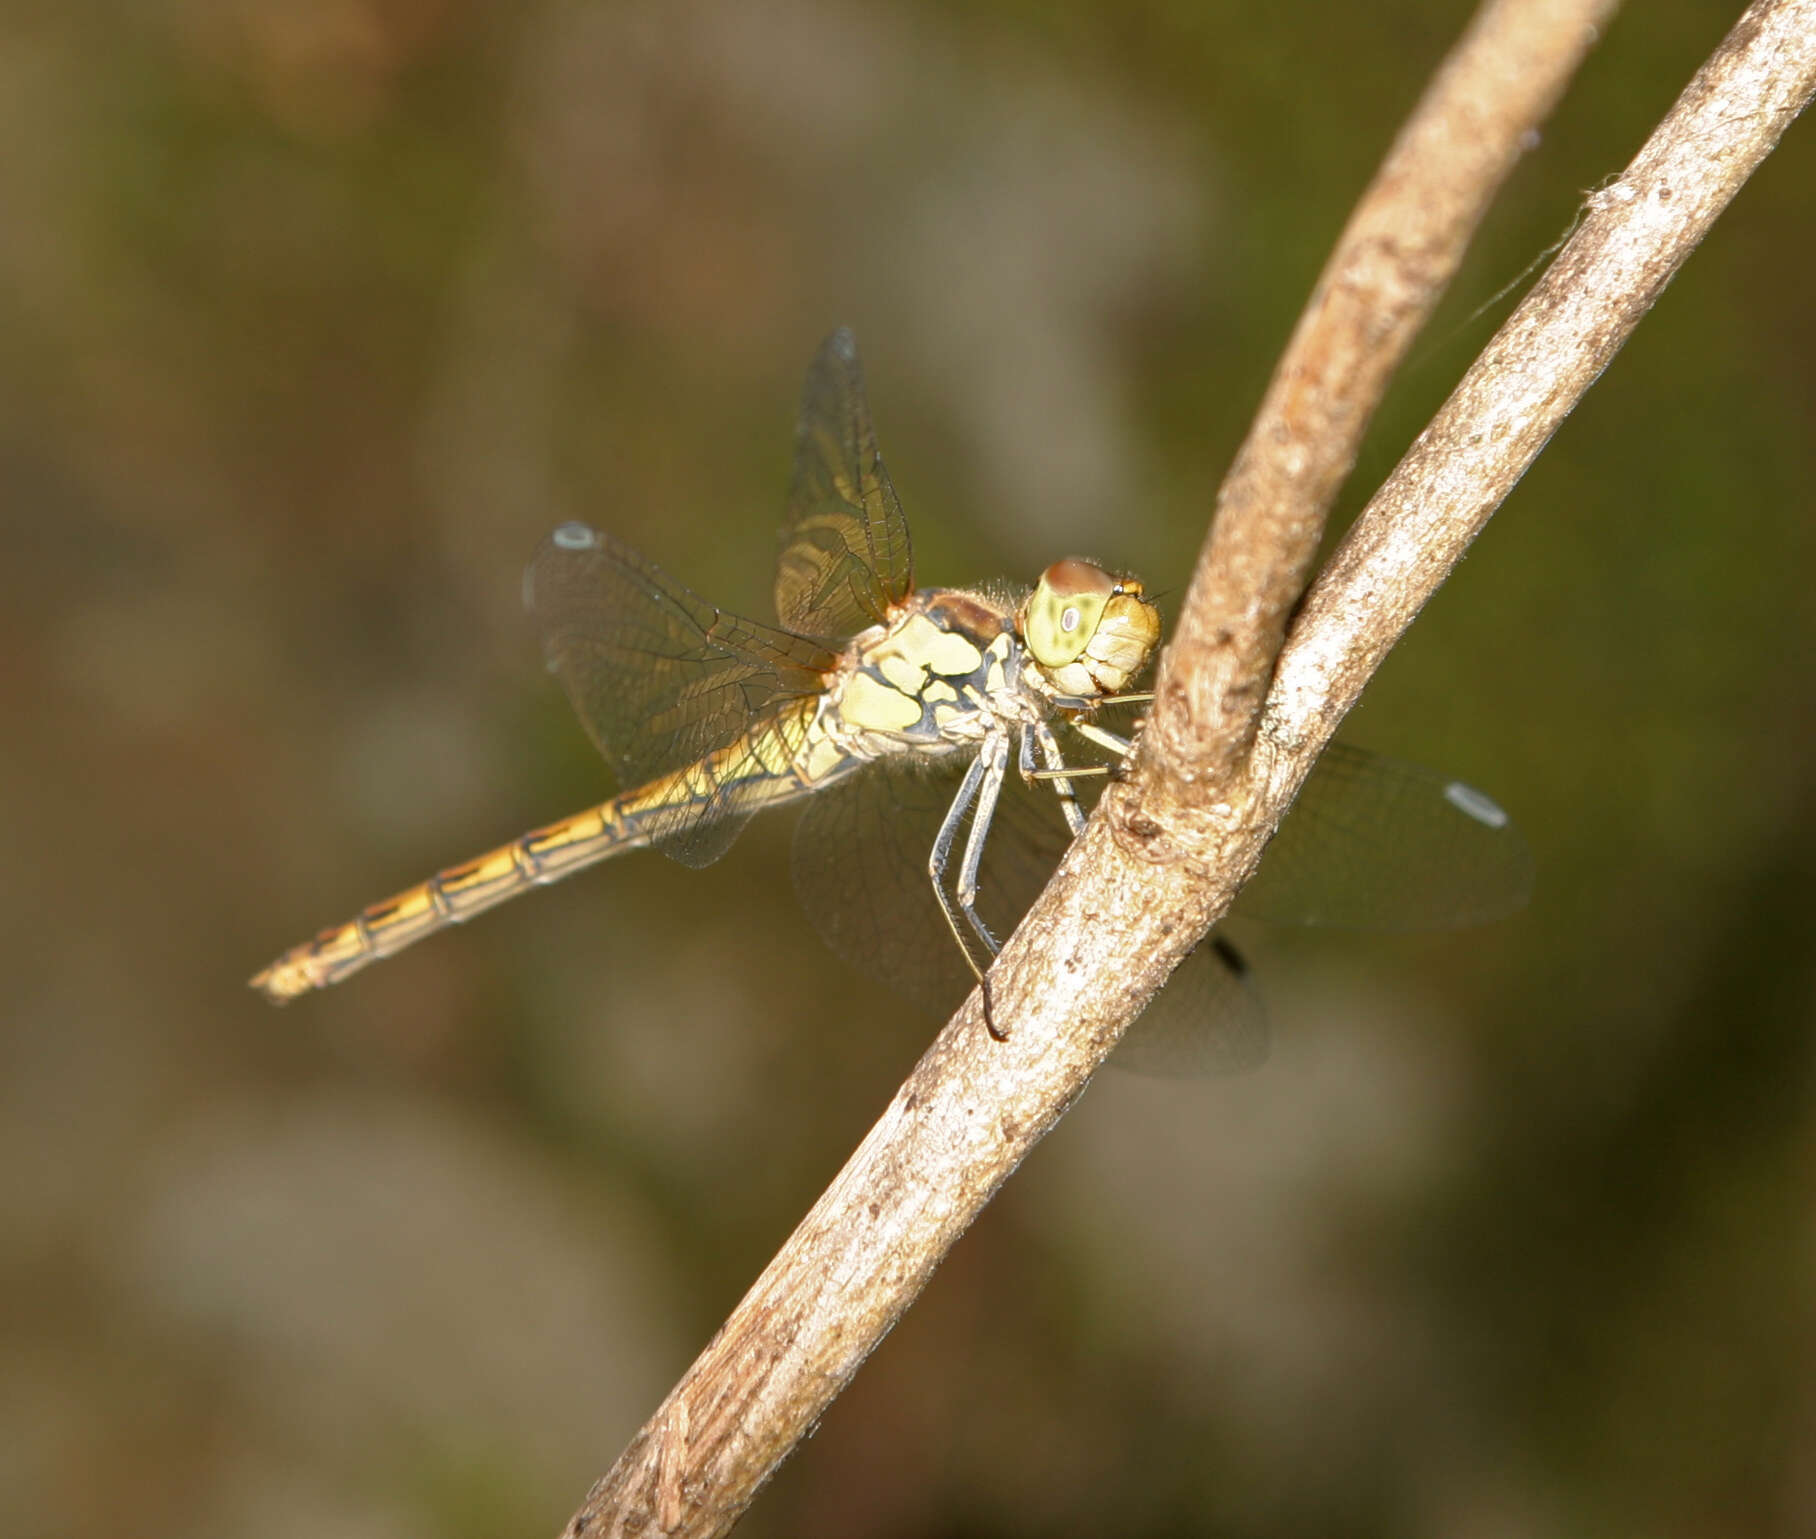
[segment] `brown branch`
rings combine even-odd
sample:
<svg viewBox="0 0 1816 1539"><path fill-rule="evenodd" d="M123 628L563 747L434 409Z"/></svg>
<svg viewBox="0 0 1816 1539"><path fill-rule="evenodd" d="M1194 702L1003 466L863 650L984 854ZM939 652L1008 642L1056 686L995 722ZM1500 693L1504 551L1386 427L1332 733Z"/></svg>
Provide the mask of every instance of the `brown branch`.
<svg viewBox="0 0 1816 1539"><path fill-rule="evenodd" d="M1495 337L1362 514L1313 587L1279 662L1263 728L1271 757L1319 750L1419 610L1722 212L1816 91L1816 0L1771 0L1748 8L1623 174L1590 197L1582 223L1544 277Z"/></svg>
<svg viewBox="0 0 1816 1539"><path fill-rule="evenodd" d="M1542 0L1485 6L1436 75L1425 97L1399 136L1328 260L1219 495L1215 517L1156 685L1162 702L1144 733L1150 750L1181 782L1229 776L1245 758L1288 615L1301 595L1332 501L1353 464L1366 428L1393 374L1445 288L1492 197L1616 6L1612 3Z"/></svg>
<svg viewBox="0 0 1816 1539"><path fill-rule="evenodd" d="M567 1533L724 1533L925 1284L939 1260L1015 1166L1074 1099L1148 996L1228 903L1330 732L1374 667L1702 231L1808 97L1816 71L1816 0L1778 0L1753 7L1622 180L1595 199L1589 220L1366 513L1312 596L1274 670L1273 655L1333 495L1387 374L1454 265L1486 199L1576 64L1606 4L1503 0L1486 8L1426 97L1333 257L1222 498L1132 784L1115 788L991 973L998 1017L1010 1041L990 1042L974 997L939 1037L839 1176L570 1524Z"/></svg>

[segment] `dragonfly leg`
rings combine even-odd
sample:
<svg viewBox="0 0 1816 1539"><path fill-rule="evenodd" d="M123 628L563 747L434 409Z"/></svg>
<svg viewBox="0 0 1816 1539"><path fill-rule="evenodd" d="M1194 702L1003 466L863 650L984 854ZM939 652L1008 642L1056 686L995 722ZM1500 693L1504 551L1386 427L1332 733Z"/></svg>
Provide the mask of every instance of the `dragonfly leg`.
<svg viewBox="0 0 1816 1539"><path fill-rule="evenodd" d="M967 813L977 799L987 774L986 749L970 765L937 833L929 856L928 869L936 899L953 937L972 972L982 987L986 1028L997 1041L1007 1039L996 1027L984 963L980 965L966 932L967 922L954 896L947 888L946 877L953 845ZM996 947L984 931L988 957L994 957Z"/></svg>
<svg viewBox="0 0 1816 1539"><path fill-rule="evenodd" d="M1067 781L1074 778L1089 777L1108 774L1108 767L1099 765L1067 766L1061 761L1057 767L1040 768L1036 766L1033 749L1034 739L1032 728L1023 728L1021 737L1020 772L1027 783Z"/></svg>
<svg viewBox="0 0 1816 1539"><path fill-rule="evenodd" d="M1087 721L1074 721L1070 724L1080 735L1120 757L1126 757L1133 745L1130 740Z"/></svg>
<svg viewBox="0 0 1816 1539"><path fill-rule="evenodd" d="M1036 778L1037 772L1034 750L1034 733L1032 728L1024 726L1019 731L1018 762L1019 770L1025 780L1031 782Z"/></svg>
<svg viewBox="0 0 1816 1539"><path fill-rule="evenodd" d="M975 908L982 853L990 831L1007 768L1008 748L1007 738L999 735L986 741L978 760L984 771L965 848L955 895L958 907L971 927L993 957L1000 946Z"/></svg>
<svg viewBox="0 0 1816 1539"><path fill-rule="evenodd" d="M1024 750L1032 738L1037 739L1047 770L1039 777L1050 781L1056 792L1071 834L1076 838L1084 829L1085 815L1077 800L1076 791L1066 773L1068 767L1053 731L1044 721L1030 727L1024 738Z"/></svg>
<svg viewBox="0 0 1816 1539"><path fill-rule="evenodd" d="M970 895L960 899L946 888L946 871L952 862L952 849L967 814L988 782L992 815L1008 758L1008 741L1000 739L987 743L966 771L935 839L925 867L933 883L933 894L955 942L984 995L984 1027L996 1041L1008 1041L1008 1033L998 1030L988 980L984 972L997 952L997 943L971 905L978 881L971 845L977 842L977 824L966 842L966 856L960 870L971 869ZM983 943L985 961L980 962L965 928L972 928ZM981 820L988 826L988 814Z"/></svg>

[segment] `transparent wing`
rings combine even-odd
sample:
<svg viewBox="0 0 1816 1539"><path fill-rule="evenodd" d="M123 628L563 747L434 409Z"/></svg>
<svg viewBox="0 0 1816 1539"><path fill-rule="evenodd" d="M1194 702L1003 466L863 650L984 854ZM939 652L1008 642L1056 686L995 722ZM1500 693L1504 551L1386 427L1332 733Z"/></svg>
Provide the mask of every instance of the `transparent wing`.
<svg viewBox="0 0 1816 1539"><path fill-rule="evenodd" d="M831 949L855 968L888 983L931 1014L949 1014L976 983L935 899L927 866L934 839L970 758L961 753L927 767L908 757L882 760L818 792L805 806L793 843L793 876L804 911ZM980 877L979 911L995 935L1005 938L1055 863L1058 851L1044 848L1025 804L1006 787Z"/></svg>
<svg viewBox="0 0 1816 1539"><path fill-rule="evenodd" d="M542 626L545 654L588 732L629 789L702 761L788 714L793 703L818 692L837 657L809 640L736 616L705 602L611 535L571 522L546 539L525 576L525 598ZM705 865L724 852L757 802L715 792L763 773L754 755L734 753L702 771L688 796L651 823L656 847L689 865Z"/></svg>
<svg viewBox="0 0 1816 1539"><path fill-rule="evenodd" d="M1228 941L1214 931L1189 954L1123 1038L1110 1062L1117 1068L1150 1076L1179 1078L1243 1073L1260 1066L1268 1056L1270 1041L1265 1008L1243 959Z"/></svg>
<svg viewBox="0 0 1816 1539"><path fill-rule="evenodd" d="M928 871L929 851L969 759L957 755L931 766L884 760L816 794L804 810L794 841L794 875L802 906L830 948L857 969L890 984L932 1015L949 1015L976 984L934 898ZM1124 1039L1111 1063L1143 1073L1177 1075L1237 1072L1266 1058L1265 1013L1234 952L1213 937L1191 954ZM1005 940L1045 884L1070 839L1051 789L1010 774L984 850L978 899L980 913L996 938Z"/></svg>
<svg viewBox="0 0 1816 1539"><path fill-rule="evenodd" d="M809 369L797 426L795 459L775 583L777 618L789 631L821 638L844 638L884 619L889 609L913 590L909 530L876 445L853 334L843 327L826 338Z"/></svg>
<svg viewBox="0 0 1816 1539"><path fill-rule="evenodd" d="M1432 771L1335 742L1322 755L1234 908L1241 915L1273 922L1373 929L1446 928L1486 922L1519 910L1530 896L1535 871L1530 851L1507 815L1482 792Z"/></svg>
<svg viewBox="0 0 1816 1539"><path fill-rule="evenodd" d="M1530 852L1503 812L1482 793L1430 771L1337 743L1321 760L1236 907L1245 915L1277 922L1383 928L1445 927L1485 921L1515 911L1529 896L1533 873ZM949 1014L974 983L931 893L927 855L967 761L957 756L934 767L883 761L818 794L808 805L794 839L794 873L803 908L831 948L858 969L879 977L933 1013ZM1215 933L1186 959L1125 1038L1112 1061L1117 1067L1170 1076L1238 1072L1263 1062L1269 1046L1265 1012L1239 956ZM995 935L1006 938L1061 858L1069 838L1051 791L1010 776L984 857L978 907ZM1080 798L1090 803L1102 781L1079 780Z"/></svg>

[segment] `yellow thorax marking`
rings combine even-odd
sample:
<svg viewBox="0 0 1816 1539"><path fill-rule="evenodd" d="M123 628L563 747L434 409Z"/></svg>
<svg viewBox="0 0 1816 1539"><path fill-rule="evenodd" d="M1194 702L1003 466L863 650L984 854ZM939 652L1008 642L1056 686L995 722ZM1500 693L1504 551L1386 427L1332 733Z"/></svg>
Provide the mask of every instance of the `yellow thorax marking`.
<svg viewBox="0 0 1816 1539"><path fill-rule="evenodd" d="M906 695L922 694L926 671L896 652L889 652L875 658L877 669L893 687Z"/></svg>
<svg viewBox="0 0 1816 1539"><path fill-rule="evenodd" d="M839 710L846 723L864 731L905 732L922 719L923 705L937 700L957 701L957 692L944 679L966 677L976 672L985 659L975 644L961 635L941 628L925 615L915 614L863 655L862 662L883 676L886 684L861 669L852 673L845 684Z"/></svg>
<svg viewBox="0 0 1816 1539"><path fill-rule="evenodd" d="M869 655L881 672L906 693L917 693L927 676L962 677L974 672L983 659L975 644L962 636L941 628L924 615L917 614L910 617ZM913 670L912 682L902 683L892 671L891 666L897 659Z"/></svg>
<svg viewBox="0 0 1816 1539"><path fill-rule="evenodd" d="M923 711L917 699L858 671L848 678L840 704L841 714L848 723L860 729L874 731L904 731L920 720Z"/></svg>
<svg viewBox="0 0 1816 1539"><path fill-rule="evenodd" d="M816 733L808 745L800 769L803 780L810 787L820 784L846 764L846 755L830 735L822 731Z"/></svg>

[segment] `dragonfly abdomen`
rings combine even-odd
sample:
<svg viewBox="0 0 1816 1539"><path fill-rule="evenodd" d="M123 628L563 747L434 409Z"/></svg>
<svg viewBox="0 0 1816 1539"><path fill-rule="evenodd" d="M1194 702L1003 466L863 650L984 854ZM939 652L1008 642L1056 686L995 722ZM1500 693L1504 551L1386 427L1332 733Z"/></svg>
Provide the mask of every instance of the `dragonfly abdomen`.
<svg viewBox="0 0 1816 1539"><path fill-rule="evenodd" d="M277 1003L329 985L436 932L463 921L535 886L546 884L618 854L681 836L701 817L718 819L800 797L813 787L802 772L812 737L809 711L801 707L696 763L572 816L534 830L486 854L448 868L290 950L251 980L252 985Z"/></svg>
<svg viewBox="0 0 1816 1539"><path fill-rule="evenodd" d="M552 882L576 870L649 841L616 813L618 798L528 833L482 856L445 869L421 883L365 909L351 921L322 931L313 940L293 948L253 978L251 984L277 1003L330 984L433 933L463 921L534 886Z"/></svg>

